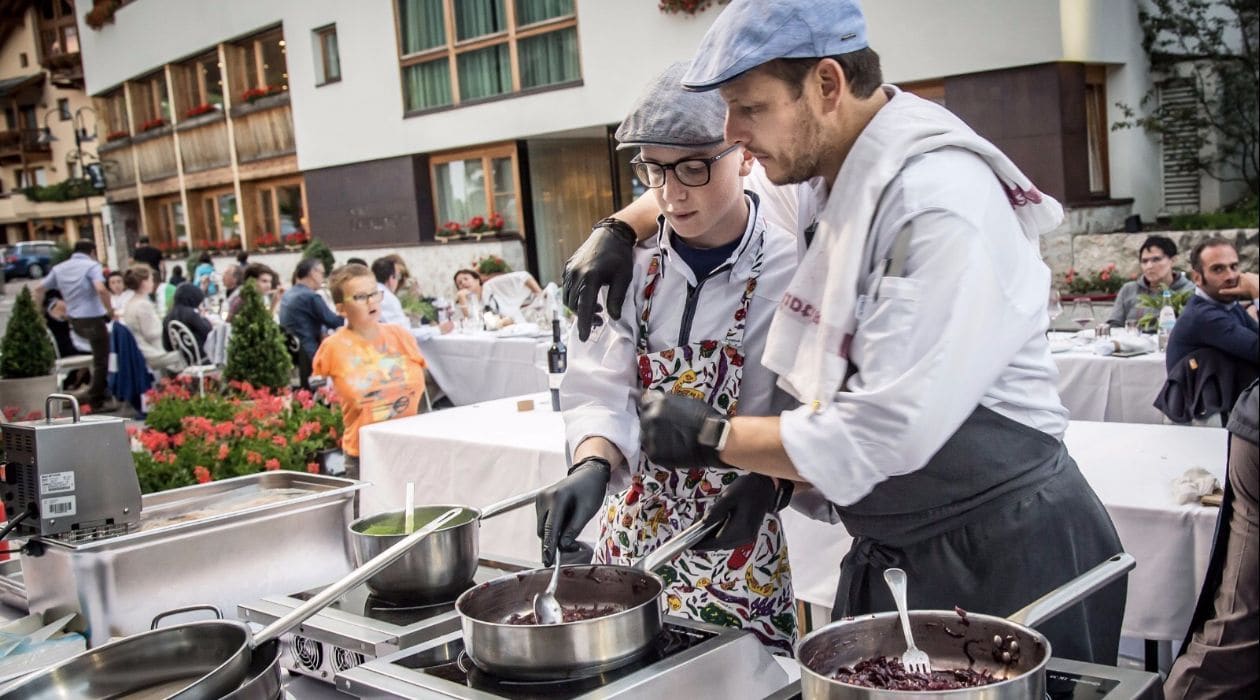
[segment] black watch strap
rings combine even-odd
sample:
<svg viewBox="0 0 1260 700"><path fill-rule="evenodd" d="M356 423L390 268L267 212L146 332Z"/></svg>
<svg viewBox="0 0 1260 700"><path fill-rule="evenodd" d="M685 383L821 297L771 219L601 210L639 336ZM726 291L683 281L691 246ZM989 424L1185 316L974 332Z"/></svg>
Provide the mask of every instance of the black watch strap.
<svg viewBox="0 0 1260 700"><path fill-rule="evenodd" d="M775 513L781 511L788 506L794 493L794 482L788 479L779 479L775 509Z"/></svg>

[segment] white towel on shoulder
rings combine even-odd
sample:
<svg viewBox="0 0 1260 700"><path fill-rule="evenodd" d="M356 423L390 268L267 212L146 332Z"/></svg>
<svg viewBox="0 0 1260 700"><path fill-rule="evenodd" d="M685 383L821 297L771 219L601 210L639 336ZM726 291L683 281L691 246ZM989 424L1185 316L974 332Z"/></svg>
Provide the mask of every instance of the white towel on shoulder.
<svg viewBox="0 0 1260 700"><path fill-rule="evenodd" d="M1062 207L1052 198L1039 192L1022 172L994 146L943 107L887 85L891 98L864 129L843 163L818 222L817 230L773 319L762 362L780 376L779 385L803 403L813 403L816 409L830 402L846 378L848 347L857 324L854 312L866 249L881 195L909 158L943 148L964 148L982 157L994 172L1006 192L1026 237L1033 241L1059 224L1063 217Z"/></svg>

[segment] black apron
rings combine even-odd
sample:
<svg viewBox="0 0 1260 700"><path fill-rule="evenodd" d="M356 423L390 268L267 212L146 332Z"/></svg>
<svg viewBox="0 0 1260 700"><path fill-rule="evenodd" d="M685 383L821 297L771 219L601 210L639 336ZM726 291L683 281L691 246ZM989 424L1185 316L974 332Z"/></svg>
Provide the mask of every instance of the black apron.
<svg viewBox="0 0 1260 700"><path fill-rule="evenodd" d="M922 469L884 481L858 503L836 508L854 543L843 561L832 618L894 610L895 606L882 577L884 569L895 566L907 571L910 608L948 610L954 607L1004 617L1123 550L1107 512L1060 440L979 406ZM1040 625L1036 629L1048 637L1056 657L1112 665L1116 662L1128 579L1124 577Z"/></svg>
<svg viewBox="0 0 1260 700"><path fill-rule="evenodd" d="M909 578L908 605L916 609L950 610L955 608L1004 617L1123 550L1109 515L1060 440L979 405L922 469L881 482L857 504L835 508L854 542L841 564L841 576L833 608L833 619L896 609L882 576L885 568L901 567ZM1127 586L1127 575L1036 627L1051 641L1054 656L1109 665L1116 664ZM909 251L908 227L895 238L881 276L900 277Z"/></svg>

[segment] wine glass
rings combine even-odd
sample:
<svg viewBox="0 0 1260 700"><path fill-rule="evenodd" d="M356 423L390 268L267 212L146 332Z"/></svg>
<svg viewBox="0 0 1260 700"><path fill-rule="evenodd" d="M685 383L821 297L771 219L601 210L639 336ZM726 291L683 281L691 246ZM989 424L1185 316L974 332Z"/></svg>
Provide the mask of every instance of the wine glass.
<svg viewBox="0 0 1260 700"><path fill-rule="evenodd" d="M1051 327L1057 318L1062 314L1063 310L1061 302L1061 296L1059 291L1056 287L1052 286L1049 291L1047 310Z"/></svg>
<svg viewBox="0 0 1260 700"><path fill-rule="evenodd" d="M1078 299L1073 303L1070 315L1071 320L1079 326L1083 330L1087 328L1095 323L1094 311L1092 303L1088 300L1084 299Z"/></svg>

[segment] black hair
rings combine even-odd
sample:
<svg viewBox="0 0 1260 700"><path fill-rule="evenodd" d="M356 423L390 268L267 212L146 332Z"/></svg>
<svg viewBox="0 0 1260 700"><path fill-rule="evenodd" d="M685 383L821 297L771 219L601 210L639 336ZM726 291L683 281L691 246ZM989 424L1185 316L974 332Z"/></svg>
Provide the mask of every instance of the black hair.
<svg viewBox="0 0 1260 700"><path fill-rule="evenodd" d="M385 284L389 279L395 275L396 269L395 261L387 257L381 257L371 263L371 270L378 283Z"/></svg>
<svg viewBox="0 0 1260 700"><path fill-rule="evenodd" d="M236 255L236 259L240 265L246 265L248 261L249 253L248 251L241 251Z"/></svg>
<svg viewBox="0 0 1260 700"><path fill-rule="evenodd" d="M138 245L147 245L150 243L150 239L148 235L143 235L138 238Z"/></svg>
<svg viewBox="0 0 1260 700"><path fill-rule="evenodd" d="M809 58L784 58L772 60L761 66L766 72L788 84L793 90L796 98L801 96L805 76L822 60L829 58L839 63L852 94L857 98L864 99L869 97L883 84L883 79L879 56L873 49L867 47L852 52L825 57Z"/></svg>
<svg viewBox="0 0 1260 700"><path fill-rule="evenodd" d="M243 280L257 279L264 275L271 275L274 277L278 277L274 270L265 264L259 263L250 263L245 269L243 276Z"/></svg>
<svg viewBox="0 0 1260 700"><path fill-rule="evenodd" d="M97 248L93 240L87 239L80 239L75 244L73 248L73 253L93 254Z"/></svg>
<svg viewBox="0 0 1260 700"><path fill-rule="evenodd" d="M1142 244L1139 249L1139 260L1143 252L1151 248L1156 248L1163 252L1167 257L1171 258L1177 255L1178 251L1177 247L1174 241L1164 236L1152 235L1147 238Z"/></svg>
<svg viewBox="0 0 1260 700"><path fill-rule="evenodd" d="M362 265L365 267L369 267L368 263L364 259L356 257L352 257L347 260L346 264L357 264Z"/></svg>
<svg viewBox="0 0 1260 700"><path fill-rule="evenodd" d="M307 278L318 264L322 270L323 264L321 259L313 257L309 257L301 260L295 268L292 279L293 283L297 283L301 279Z"/></svg>
<svg viewBox="0 0 1260 700"><path fill-rule="evenodd" d="M1199 274L1203 274L1202 265L1202 252L1208 248L1222 246L1227 246L1236 249L1233 243L1227 239L1219 236L1213 236L1196 245L1192 250L1190 256L1190 264L1192 269Z"/></svg>
<svg viewBox="0 0 1260 700"><path fill-rule="evenodd" d="M198 263L211 263L212 261L210 254L204 251L198 257Z"/></svg>

